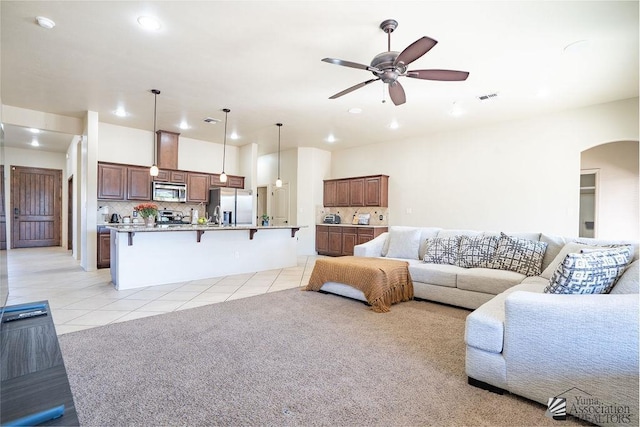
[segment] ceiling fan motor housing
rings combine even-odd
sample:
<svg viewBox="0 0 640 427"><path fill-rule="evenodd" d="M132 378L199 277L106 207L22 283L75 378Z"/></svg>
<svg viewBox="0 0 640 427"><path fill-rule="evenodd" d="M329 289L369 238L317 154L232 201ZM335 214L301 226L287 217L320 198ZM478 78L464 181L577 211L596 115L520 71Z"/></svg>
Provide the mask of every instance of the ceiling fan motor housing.
<svg viewBox="0 0 640 427"><path fill-rule="evenodd" d="M381 72L373 72L374 75L381 78L384 83L391 83L397 80L398 77L406 71L406 67L403 63L395 67L394 64L395 60L398 56L400 52L392 51L381 53L375 56L371 62L370 66L377 69Z"/></svg>

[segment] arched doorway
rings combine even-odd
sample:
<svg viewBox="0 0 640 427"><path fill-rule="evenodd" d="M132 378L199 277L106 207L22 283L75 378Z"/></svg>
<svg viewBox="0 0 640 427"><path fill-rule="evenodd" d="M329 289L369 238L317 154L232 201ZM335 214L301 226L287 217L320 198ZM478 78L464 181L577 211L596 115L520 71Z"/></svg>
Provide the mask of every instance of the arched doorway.
<svg viewBox="0 0 640 427"><path fill-rule="evenodd" d="M579 227L581 237L594 237L604 239L627 239L638 240L640 236L640 180L639 159L640 155L638 141L617 141L596 146L581 152L580 222Z"/></svg>

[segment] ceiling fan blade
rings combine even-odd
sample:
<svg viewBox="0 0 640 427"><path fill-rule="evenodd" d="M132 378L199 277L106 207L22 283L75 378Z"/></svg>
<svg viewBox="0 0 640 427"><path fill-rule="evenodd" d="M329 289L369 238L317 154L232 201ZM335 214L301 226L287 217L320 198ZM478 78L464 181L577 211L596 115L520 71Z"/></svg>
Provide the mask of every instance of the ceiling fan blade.
<svg viewBox="0 0 640 427"><path fill-rule="evenodd" d="M409 64L419 58L426 53L435 46L438 42L435 40L425 36L422 37L410 45L401 52L395 60L394 65L404 64L405 66Z"/></svg>
<svg viewBox="0 0 640 427"><path fill-rule="evenodd" d="M370 71L379 71L379 70L373 67L366 65L344 60L332 58L323 58L322 61L325 62L333 64L338 65Z"/></svg>
<svg viewBox="0 0 640 427"><path fill-rule="evenodd" d="M360 83L342 91L328 98L331 99L335 99L365 86L380 79L376 78L377 79L371 79L367 81Z"/></svg>
<svg viewBox="0 0 640 427"><path fill-rule="evenodd" d="M465 71L447 70L431 69L429 70L415 70L407 71L406 76L408 77L428 80L449 81L462 81L466 80L470 73Z"/></svg>
<svg viewBox="0 0 640 427"><path fill-rule="evenodd" d="M389 94L391 99L396 106L406 103L406 96L404 90L402 86L398 81L393 81L395 82L389 83Z"/></svg>

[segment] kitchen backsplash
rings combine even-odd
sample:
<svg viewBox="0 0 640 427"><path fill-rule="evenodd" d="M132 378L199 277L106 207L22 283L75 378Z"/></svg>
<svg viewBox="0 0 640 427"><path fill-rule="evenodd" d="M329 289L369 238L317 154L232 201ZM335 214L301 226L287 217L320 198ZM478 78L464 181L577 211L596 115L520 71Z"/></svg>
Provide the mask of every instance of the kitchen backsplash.
<svg viewBox="0 0 640 427"><path fill-rule="evenodd" d="M388 207L329 207L317 206L316 211L316 223L319 224L323 223L324 216L328 214L338 214L341 218L341 224L351 224L355 214L356 218L358 214L370 214L370 218L369 225L380 225L384 226L388 225L388 214L389 210Z"/></svg>
<svg viewBox="0 0 640 427"><path fill-rule="evenodd" d="M170 210L178 212L190 217L192 209L197 209L200 217L204 215L206 209L206 205L201 203L182 203L160 202L125 201L127 202L118 201L108 202L102 201L98 201L98 208L107 207L108 209L107 221L113 213L119 214L121 216L130 216L133 218L134 207L142 203L153 203L157 205L159 210ZM102 219L99 209L98 214L98 223L102 223Z"/></svg>

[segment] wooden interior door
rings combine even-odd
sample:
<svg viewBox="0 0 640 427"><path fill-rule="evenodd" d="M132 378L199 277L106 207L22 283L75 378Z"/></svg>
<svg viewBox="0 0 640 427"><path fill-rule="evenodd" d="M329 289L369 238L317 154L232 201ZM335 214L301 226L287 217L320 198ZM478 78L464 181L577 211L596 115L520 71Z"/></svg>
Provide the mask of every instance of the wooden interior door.
<svg viewBox="0 0 640 427"><path fill-rule="evenodd" d="M10 214L12 215L11 228L12 232L11 247L16 248L54 246L61 246L61 214L62 170L11 166L11 209Z"/></svg>

